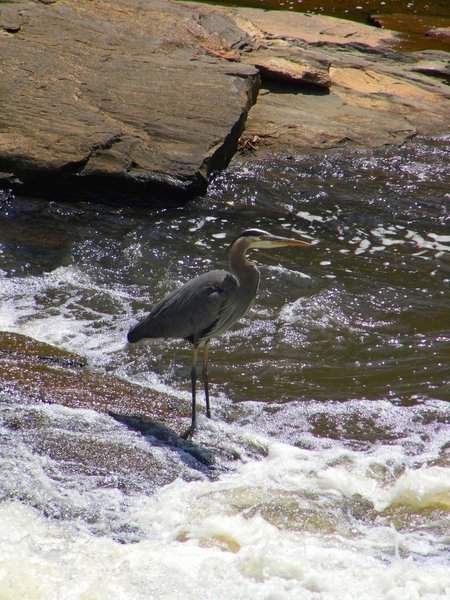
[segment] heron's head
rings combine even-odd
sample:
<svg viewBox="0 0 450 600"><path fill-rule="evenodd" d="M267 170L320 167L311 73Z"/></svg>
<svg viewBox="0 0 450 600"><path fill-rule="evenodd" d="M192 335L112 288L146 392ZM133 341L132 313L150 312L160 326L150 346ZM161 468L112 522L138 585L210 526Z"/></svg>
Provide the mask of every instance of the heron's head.
<svg viewBox="0 0 450 600"><path fill-rule="evenodd" d="M305 241L273 235L263 230L257 229L248 229L240 234L231 245L230 249L237 244L241 245L246 251L253 248L273 248L287 246L295 246L308 247L312 245Z"/></svg>

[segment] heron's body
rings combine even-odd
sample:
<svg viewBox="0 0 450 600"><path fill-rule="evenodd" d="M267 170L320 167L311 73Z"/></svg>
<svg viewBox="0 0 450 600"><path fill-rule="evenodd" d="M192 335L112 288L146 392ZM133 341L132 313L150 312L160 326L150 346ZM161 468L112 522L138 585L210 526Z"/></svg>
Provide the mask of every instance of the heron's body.
<svg viewBox="0 0 450 600"><path fill-rule="evenodd" d="M234 317L236 307L229 303L239 285L239 281L234 275L223 270L215 270L198 276L170 294L157 304L146 318L131 329L128 335L128 341L135 342L143 338L183 338L193 343L205 342L213 336L222 333L235 320L240 318L243 313ZM233 308L227 313L227 305Z"/></svg>
<svg viewBox="0 0 450 600"><path fill-rule="evenodd" d="M260 274L255 264L246 258L246 252L251 248L285 246L309 246L306 242L273 236L263 231L254 229L242 233L230 247L229 253L230 271L218 270L207 272L191 280L171 293L155 306L148 316L129 330L128 341L133 343L145 338L182 338L192 343L194 348L194 359L191 372L192 388L192 423L189 433L194 430L196 422L195 392L196 388L196 361L199 344L205 344L205 356L203 368L203 376L205 387L207 413L210 417L207 365L209 341L227 330L248 312L255 298L259 286Z"/></svg>

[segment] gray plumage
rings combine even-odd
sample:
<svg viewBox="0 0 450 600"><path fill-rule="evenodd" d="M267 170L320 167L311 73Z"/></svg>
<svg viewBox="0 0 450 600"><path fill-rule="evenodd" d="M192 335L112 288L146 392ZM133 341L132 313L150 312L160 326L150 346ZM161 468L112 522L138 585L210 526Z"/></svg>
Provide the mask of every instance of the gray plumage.
<svg viewBox="0 0 450 600"><path fill-rule="evenodd" d="M236 301L239 297L240 282L236 276L224 270L215 270L198 276L170 294L157 304L146 318L133 327L128 334L128 342L136 342L144 338L183 338L193 343L205 342L213 336L221 333L227 329L246 312L252 299L249 303Z"/></svg>
<svg viewBox="0 0 450 600"><path fill-rule="evenodd" d="M199 275L168 295L153 308L149 315L129 330L127 338L131 344L145 338L182 338L192 343L194 351L191 373L192 393L192 424L186 435L190 435L194 431L196 424L196 362L199 345L203 344L205 349L202 373L205 385L206 413L210 417L207 363L208 363L208 347L210 339L224 332L248 312L255 298L259 286L260 274L255 264L247 259L246 252L252 248L269 248L285 246L310 246L307 242L272 235L259 229L253 229L242 232L229 247L230 272L223 270L215 270Z"/></svg>

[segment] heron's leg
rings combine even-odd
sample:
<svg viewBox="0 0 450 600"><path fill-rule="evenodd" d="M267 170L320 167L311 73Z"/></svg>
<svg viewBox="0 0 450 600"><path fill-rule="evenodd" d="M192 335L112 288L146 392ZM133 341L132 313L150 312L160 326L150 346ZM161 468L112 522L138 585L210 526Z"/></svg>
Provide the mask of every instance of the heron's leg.
<svg viewBox="0 0 450 600"><path fill-rule="evenodd" d="M190 437L193 433L196 427L196 383L197 379L196 366L198 350L198 343L194 343L193 348L193 357L191 371L191 380L192 402L191 425L189 429L184 433L182 437L186 438Z"/></svg>
<svg viewBox="0 0 450 600"><path fill-rule="evenodd" d="M204 349L204 358L203 365L202 374L204 385L205 394L206 410L206 414L209 419L211 416L209 398L209 391L208 368L208 362L209 344L209 340L205 342Z"/></svg>

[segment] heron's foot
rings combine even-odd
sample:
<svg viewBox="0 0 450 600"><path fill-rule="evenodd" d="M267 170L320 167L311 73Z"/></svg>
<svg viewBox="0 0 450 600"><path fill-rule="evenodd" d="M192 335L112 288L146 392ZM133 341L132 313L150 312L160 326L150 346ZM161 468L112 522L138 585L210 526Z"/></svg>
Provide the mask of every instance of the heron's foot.
<svg viewBox="0 0 450 600"><path fill-rule="evenodd" d="M196 426L195 425L191 425L180 437L187 440L191 439L193 435L196 430Z"/></svg>

